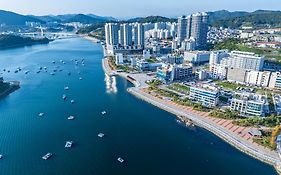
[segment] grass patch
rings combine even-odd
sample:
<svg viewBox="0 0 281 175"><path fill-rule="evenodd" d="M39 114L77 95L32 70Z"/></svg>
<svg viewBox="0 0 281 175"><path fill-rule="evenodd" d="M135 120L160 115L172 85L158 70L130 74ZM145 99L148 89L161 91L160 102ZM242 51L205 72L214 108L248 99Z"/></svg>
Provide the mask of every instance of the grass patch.
<svg viewBox="0 0 281 175"><path fill-rule="evenodd" d="M213 110L210 114L211 117L219 118L224 119L239 119L241 118L238 114L237 112L234 112L228 109L227 109L224 111L217 109L215 110Z"/></svg>
<svg viewBox="0 0 281 175"><path fill-rule="evenodd" d="M275 126L280 124L280 116L270 115L272 116L264 117L265 118L258 117L248 118L240 119L233 121L233 125L234 124L245 127L258 127L262 126L271 127L275 127Z"/></svg>

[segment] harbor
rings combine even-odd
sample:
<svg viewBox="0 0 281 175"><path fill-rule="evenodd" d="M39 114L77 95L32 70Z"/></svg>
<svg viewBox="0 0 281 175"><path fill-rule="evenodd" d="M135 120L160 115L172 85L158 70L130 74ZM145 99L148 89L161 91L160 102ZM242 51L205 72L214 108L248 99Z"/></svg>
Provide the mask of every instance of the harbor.
<svg viewBox="0 0 281 175"><path fill-rule="evenodd" d="M20 66L23 70L17 73L11 72L6 72L7 81L15 79L21 81L21 88L0 101L1 116L0 121L1 126L0 151L2 155L0 174L11 175L19 174L24 175L50 174L54 175L99 174L103 175L112 174L162 174L185 173L188 167L190 174L257 174L270 175L275 173L273 167L263 163L237 150L214 135L199 127L195 131L189 130L184 126L177 124L175 116L163 110L159 109L136 98L126 91L134 86L123 78L117 77L111 80L110 88L116 90L108 91L102 66L103 55L101 46L83 39L73 38L74 39L54 41L49 46L36 46L28 48L8 50L0 52L3 63L2 68L13 70ZM84 67L81 63L77 66L72 60L80 60L85 59ZM60 64L55 75L50 75L50 70ZM73 141L71 148L65 148L67 141ZM53 155L46 160L41 158L49 153ZM218 173L215 169L221 166L225 168ZM233 169L233 164L238 165L240 169ZM70 116L76 117L73 121L69 120ZM75 104L71 104L71 100L75 100ZM165 157L169 157L169 161L165 161ZM45 114L39 117L40 112ZM78 77L83 77L82 82ZM162 146L159 150L159 142ZM25 74L28 69L30 73ZM44 71L45 66L48 72ZM55 65L51 62L55 60ZM63 89L68 86L68 90ZM67 97L65 101L63 95ZM26 161L22 161L23 156ZM59 61L63 60L65 64Z"/></svg>

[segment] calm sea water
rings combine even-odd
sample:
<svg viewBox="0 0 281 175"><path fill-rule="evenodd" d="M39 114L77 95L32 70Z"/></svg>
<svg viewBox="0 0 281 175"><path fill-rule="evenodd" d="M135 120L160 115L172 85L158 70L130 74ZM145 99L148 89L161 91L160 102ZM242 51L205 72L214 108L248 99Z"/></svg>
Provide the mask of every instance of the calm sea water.
<svg viewBox="0 0 281 175"><path fill-rule="evenodd" d="M114 78L107 82L101 66L102 52L101 46L82 39L69 39L55 41L50 44L16 49L0 51L0 68L11 69L11 73L3 73L6 80L20 80L21 88L12 94L0 100L0 153L5 156L0 162L0 175L111 175L115 174L130 175L148 175L178 174L201 175L206 174L227 175L271 175L276 173L272 167L254 159L240 152L217 137L203 129L198 128L191 130L176 122L175 116L150 105L127 93L126 88L133 86L125 80L120 78ZM76 143L69 149L63 148L66 140L72 140ZM41 157L49 151L55 155L45 162ZM48 72L35 73L40 66L48 66ZM62 71L53 76L49 74L58 65ZM15 75L14 70L20 66L24 70ZM122 165L116 160L119 156L126 160ZM77 118L72 121L67 120L68 115L73 115ZM105 137L101 139L96 136L101 132L105 133ZM62 101L62 94L68 95L68 100ZM45 117L38 117L39 112L45 112ZM71 59L76 59L80 61L77 66ZM81 59L85 58L85 66L81 66ZM105 116L100 115L103 110L108 111ZM69 91L64 90L64 86L69 86ZM71 99L75 100L75 104L70 104ZM29 74L24 74L25 70L30 70ZM60 60L66 61L63 65ZM71 71L71 76L66 75ZM55 65L51 62L55 60ZM79 80L80 76L84 80Z"/></svg>

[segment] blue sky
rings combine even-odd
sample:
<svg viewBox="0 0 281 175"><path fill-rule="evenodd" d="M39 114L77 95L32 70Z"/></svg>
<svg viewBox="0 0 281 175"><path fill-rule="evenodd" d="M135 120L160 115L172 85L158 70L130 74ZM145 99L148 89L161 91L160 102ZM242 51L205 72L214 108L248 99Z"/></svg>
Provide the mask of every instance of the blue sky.
<svg viewBox="0 0 281 175"><path fill-rule="evenodd" d="M211 11L225 9L232 11L253 11L259 9L281 10L281 0L0 0L0 9L12 11L23 14L33 14L38 15L55 14L78 13L91 13L104 16L111 16L120 18L141 16L158 15L173 17L184 14L188 14L199 11Z"/></svg>

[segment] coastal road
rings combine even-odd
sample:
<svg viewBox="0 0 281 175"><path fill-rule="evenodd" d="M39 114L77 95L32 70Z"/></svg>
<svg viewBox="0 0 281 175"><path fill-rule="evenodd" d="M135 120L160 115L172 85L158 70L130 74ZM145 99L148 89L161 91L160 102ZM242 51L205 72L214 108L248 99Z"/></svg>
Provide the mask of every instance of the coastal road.
<svg viewBox="0 0 281 175"><path fill-rule="evenodd" d="M276 166L280 165L280 160L277 154L269 154L269 153L262 150L257 149L248 143L247 143L239 138L238 138L232 133L219 126L214 126L210 124L208 120L203 118L204 117L194 115L186 112L173 105L164 102L164 101L150 95L146 93L141 91L140 88L133 87L135 88L132 88L128 89L128 91L141 99L158 107L174 114L177 115L183 116L191 120L197 124L198 125L212 132L228 142L242 151L251 155L261 160Z"/></svg>

